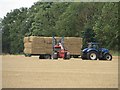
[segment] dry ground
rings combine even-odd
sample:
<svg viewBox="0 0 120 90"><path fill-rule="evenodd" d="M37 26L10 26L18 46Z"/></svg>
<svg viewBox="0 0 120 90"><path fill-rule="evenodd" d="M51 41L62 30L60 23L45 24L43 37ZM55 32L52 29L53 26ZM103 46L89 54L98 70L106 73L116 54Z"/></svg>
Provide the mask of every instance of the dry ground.
<svg viewBox="0 0 120 90"><path fill-rule="evenodd" d="M5 88L55 88L53 87L58 88L117 88L118 86L118 57L116 56L114 56L112 61L100 61L98 60L96 61L76 59L64 60L61 59L57 60L39 60L38 57L26 57L18 55L14 56L15 55L5 55L3 56L2 57L2 79L3 79L2 83L2 87Z"/></svg>

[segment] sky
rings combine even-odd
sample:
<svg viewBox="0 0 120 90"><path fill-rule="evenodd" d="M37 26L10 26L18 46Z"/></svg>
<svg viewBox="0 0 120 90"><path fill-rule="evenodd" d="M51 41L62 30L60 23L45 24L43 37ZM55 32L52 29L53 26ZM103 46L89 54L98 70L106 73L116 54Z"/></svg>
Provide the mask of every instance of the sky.
<svg viewBox="0 0 120 90"><path fill-rule="evenodd" d="M22 7L30 7L35 3L33 2L41 1L39 0L0 0L0 18L3 18L7 13L8 12L9 12L14 9L18 9ZM118 0L92 0L95 1L120 1ZM84 2L88 1L92 1L90 0L79 0L82 1L86 1ZM73 0L76 1L80 1L78 0ZM67 0L65 1L69 1L71 0Z"/></svg>
<svg viewBox="0 0 120 90"><path fill-rule="evenodd" d="M0 0L0 18L3 18L7 13L8 12L9 12L14 9L18 9L22 7L31 7L34 3L35 2L40 1L38 0Z"/></svg>

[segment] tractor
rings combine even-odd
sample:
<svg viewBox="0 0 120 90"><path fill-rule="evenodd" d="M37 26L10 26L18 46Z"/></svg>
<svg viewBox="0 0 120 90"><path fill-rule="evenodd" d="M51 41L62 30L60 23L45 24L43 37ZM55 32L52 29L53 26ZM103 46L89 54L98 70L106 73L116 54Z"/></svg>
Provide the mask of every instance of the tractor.
<svg viewBox="0 0 120 90"><path fill-rule="evenodd" d="M84 59L93 60L98 60L96 59L103 60L110 60L108 61L112 60L112 56L109 52L109 50L105 48L101 48L99 43L94 42L90 42L89 44L88 42L88 47L82 50L82 53L81 57L84 61Z"/></svg>
<svg viewBox="0 0 120 90"><path fill-rule="evenodd" d="M64 59L70 59L70 52L69 54L68 50L65 49L64 44L64 37L62 37L58 42L57 40L53 35L52 40L52 45L53 51L51 57L53 59L63 58Z"/></svg>

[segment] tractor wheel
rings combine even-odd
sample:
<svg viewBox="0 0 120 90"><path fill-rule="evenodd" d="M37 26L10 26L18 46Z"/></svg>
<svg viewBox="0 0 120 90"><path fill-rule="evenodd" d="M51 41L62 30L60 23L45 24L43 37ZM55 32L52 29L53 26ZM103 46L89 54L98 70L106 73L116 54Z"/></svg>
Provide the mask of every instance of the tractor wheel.
<svg viewBox="0 0 120 90"><path fill-rule="evenodd" d="M66 52L65 55L64 59L70 59L70 54Z"/></svg>
<svg viewBox="0 0 120 90"><path fill-rule="evenodd" d="M106 55L105 53L104 59L107 60L111 61L112 59L112 55L108 53Z"/></svg>
<svg viewBox="0 0 120 90"><path fill-rule="evenodd" d="M87 53L87 58L90 60L97 60L98 57L97 52L93 51L89 51L91 52Z"/></svg>
<svg viewBox="0 0 120 90"><path fill-rule="evenodd" d="M52 58L53 59L58 59L58 54L57 53L53 53Z"/></svg>

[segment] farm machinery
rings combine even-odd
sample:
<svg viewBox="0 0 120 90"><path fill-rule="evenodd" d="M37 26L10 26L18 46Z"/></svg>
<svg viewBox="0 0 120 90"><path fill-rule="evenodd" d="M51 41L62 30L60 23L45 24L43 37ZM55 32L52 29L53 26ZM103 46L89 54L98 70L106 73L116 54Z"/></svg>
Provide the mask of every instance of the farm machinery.
<svg viewBox="0 0 120 90"><path fill-rule="evenodd" d="M84 61L84 59L95 60L99 59L100 60L112 60L112 56L109 52L109 50L105 48L101 48L99 43L93 42L89 43L88 42L88 47L82 50L82 54L81 57Z"/></svg>
<svg viewBox="0 0 120 90"><path fill-rule="evenodd" d="M53 49L51 57L53 59L63 58L64 59L70 59L70 52L69 54L68 50L65 49L64 44L64 37L63 37L59 40L57 42L57 40L53 35L52 40L52 47Z"/></svg>

